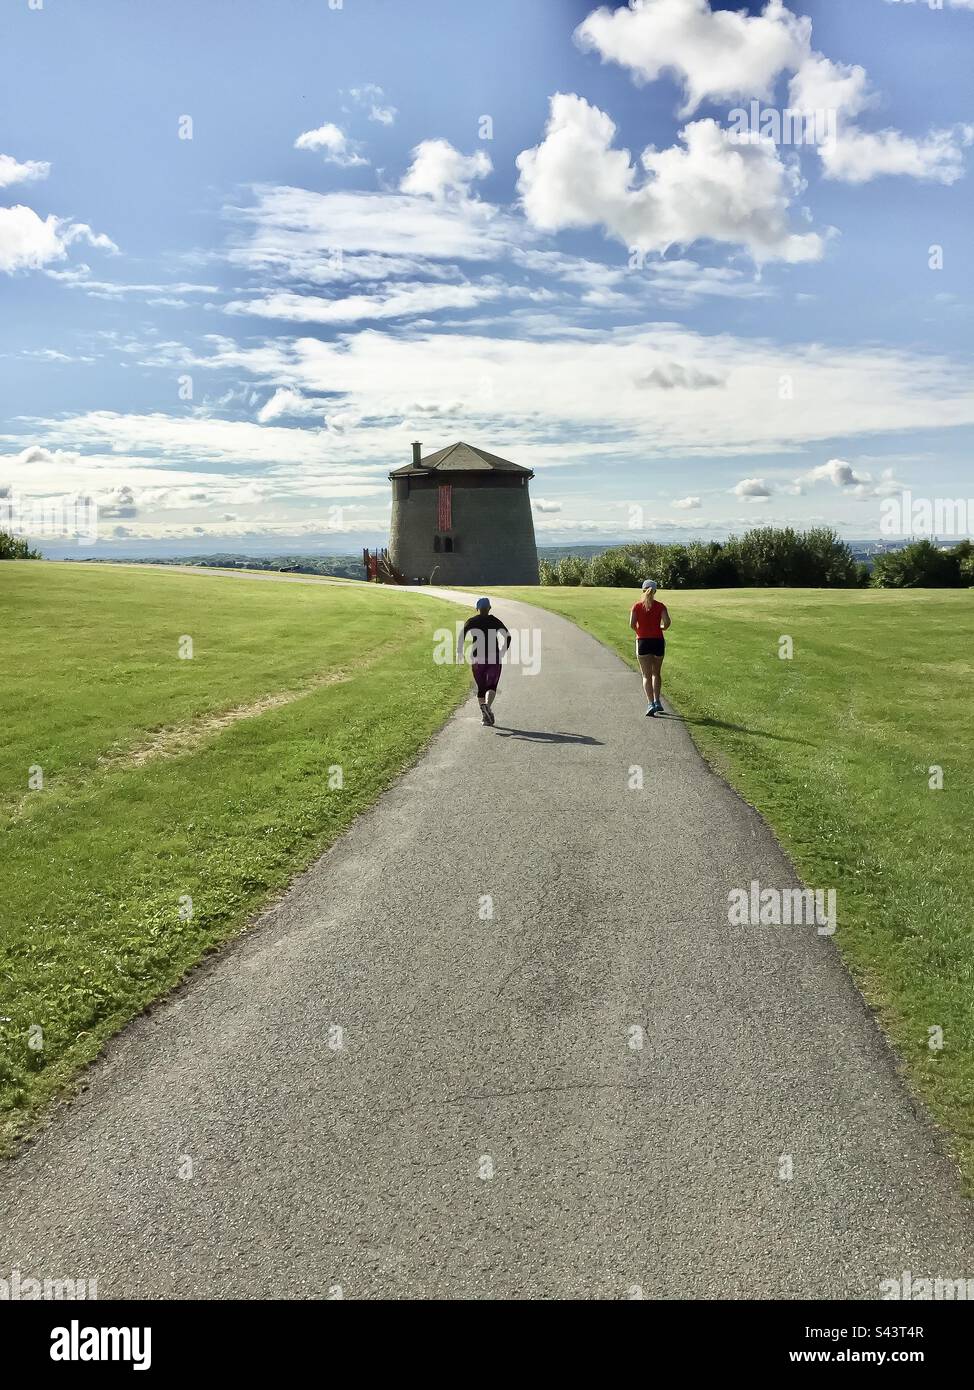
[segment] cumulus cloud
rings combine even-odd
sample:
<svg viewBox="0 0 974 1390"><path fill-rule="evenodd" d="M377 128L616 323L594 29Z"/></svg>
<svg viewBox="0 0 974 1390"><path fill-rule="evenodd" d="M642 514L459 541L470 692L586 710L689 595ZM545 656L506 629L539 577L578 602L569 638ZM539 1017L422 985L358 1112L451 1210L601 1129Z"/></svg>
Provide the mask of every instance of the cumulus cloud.
<svg viewBox="0 0 974 1390"><path fill-rule="evenodd" d="M702 505L702 501L700 497L696 496L689 496L684 498L673 501L671 505L676 509L687 510L693 510L700 509Z"/></svg>
<svg viewBox="0 0 974 1390"><path fill-rule="evenodd" d="M0 270L10 273L24 269L38 269L49 262L63 259L66 254L66 244L60 232L58 219L52 214L42 219L31 209L21 204L0 209Z"/></svg>
<svg viewBox="0 0 974 1390"><path fill-rule="evenodd" d="M852 183L863 183L883 175L899 175L951 184L964 175L963 150L974 137L974 127L963 125L933 131L921 140L892 129L871 132L860 129L854 118L877 103L877 94L872 91L867 74L862 66L836 63L819 54L811 54L792 77L789 88L789 106L802 113L833 112L837 116L834 137L820 142L817 147L826 178Z"/></svg>
<svg viewBox="0 0 974 1390"><path fill-rule="evenodd" d="M817 145L826 178L862 184L881 175L900 175L952 184L964 172L962 151L974 134L968 125L934 131L919 140L892 128L873 133L859 128L854 119L877 102L864 67L833 62L813 49L811 19L793 14L781 0L768 0L761 14L711 9L710 0L631 0L615 9L603 7L591 13L575 31L578 45L628 69L637 82L655 81L669 71L683 84L685 99L683 114L691 114L705 101L773 99L778 78L790 76L789 102L793 110L831 112L839 116L837 137ZM974 8L974 0L951 0L957 7Z"/></svg>
<svg viewBox="0 0 974 1390"><path fill-rule="evenodd" d="M492 170L492 163L485 150L466 157L445 139L431 139L420 142L412 151L413 161L400 183L400 191L413 195L424 195L440 200L450 197L465 199L470 196L470 186L473 181L485 178Z"/></svg>
<svg viewBox="0 0 974 1390"><path fill-rule="evenodd" d="M29 160L21 163L11 156L4 154L0 154L0 188L7 187L15 183L38 180L47 178L51 167L49 162Z"/></svg>
<svg viewBox="0 0 974 1390"><path fill-rule="evenodd" d="M974 141L974 127L965 125L931 132L925 139L918 140L891 129L873 133L855 129L840 131L836 140L819 146L825 177L855 184L864 183L883 175L896 175L951 184L964 175L963 149Z"/></svg>
<svg viewBox="0 0 974 1390"><path fill-rule="evenodd" d="M773 490L765 480L761 479L748 478L739 481L732 490L735 495L746 500L758 501L766 499L772 496Z"/></svg>
<svg viewBox="0 0 974 1390"><path fill-rule="evenodd" d="M549 501L542 498L535 498L533 501L534 510L540 513L560 513L562 510L562 503L555 501Z"/></svg>
<svg viewBox="0 0 974 1390"><path fill-rule="evenodd" d="M861 485L870 481L868 474L864 476L857 476L851 464L843 460L837 459L831 459L826 463L818 466L805 475L807 481L813 482L823 480L830 481L835 487L846 488Z"/></svg>
<svg viewBox="0 0 974 1390"><path fill-rule="evenodd" d="M665 71L673 72L683 83L686 97L684 114L691 114L703 101L727 99L742 95L771 99L778 75L797 67L809 48L812 21L793 15L780 0L770 0L761 16L750 16L744 11L712 11L708 0L635 0L614 10L603 7L590 14L576 30L575 39L582 48L598 52L604 61L612 61L630 69L638 81L654 81Z"/></svg>
<svg viewBox="0 0 974 1390"><path fill-rule="evenodd" d="M51 214L43 219L32 209L23 205L0 208L0 271L11 273L22 270L39 269L52 262L63 260L70 245L79 239L98 249L117 251L115 244L105 235L94 233L87 224L71 222Z"/></svg>
<svg viewBox="0 0 974 1390"><path fill-rule="evenodd" d="M650 145L640 159L646 176L641 182L627 150L612 148L617 128L610 117L578 95L560 93L551 98L550 115L542 144L518 155L519 190L527 217L537 227L548 232L599 225L631 248L655 252L705 239L744 246L756 262L778 259L795 262L820 259L825 245L817 233L795 234L788 223L789 204L801 185L796 169L782 162L772 141L756 137L746 143L710 119L693 122L681 131L681 144L659 151Z"/></svg>
<svg viewBox="0 0 974 1390"><path fill-rule="evenodd" d="M294 142L294 149L318 152L322 150L325 161L344 167L367 165L369 161L359 154L356 142L351 141L344 131L334 123L327 122L318 128L301 133Z"/></svg>
<svg viewBox="0 0 974 1390"><path fill-rule="evenodd" d="M849 462L836 458L816 467L795 482L795 491L801 493L803 484L827 481L850 495L862 498L888 496L902 490L904 485L896 480L892 469L885 469L877 482L869 472L857 473Z"/></svg>

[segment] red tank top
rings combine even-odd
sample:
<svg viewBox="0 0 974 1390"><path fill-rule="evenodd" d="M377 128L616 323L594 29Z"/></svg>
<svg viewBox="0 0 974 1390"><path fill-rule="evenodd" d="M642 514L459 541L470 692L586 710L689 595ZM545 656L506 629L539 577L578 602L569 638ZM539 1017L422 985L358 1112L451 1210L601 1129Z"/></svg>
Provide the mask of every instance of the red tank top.
<svg viewBox="0 0 974 1390"><path fill-rule="evenodd" d="M663 636L663 631L661 625L662 616L667 612L665 605L654 599L649 609L641 600L634 604L631 611L636 620L636 634L638 638L659 638Z"/></svg>

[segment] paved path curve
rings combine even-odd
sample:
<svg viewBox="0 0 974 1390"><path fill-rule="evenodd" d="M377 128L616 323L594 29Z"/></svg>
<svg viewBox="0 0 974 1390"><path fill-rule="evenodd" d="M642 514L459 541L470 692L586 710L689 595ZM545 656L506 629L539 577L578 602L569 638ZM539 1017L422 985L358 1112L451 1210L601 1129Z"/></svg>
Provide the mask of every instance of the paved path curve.
<svg viewBox="0 0 974 1390"><path fill-rule="evenodd" d="M444 728L422 759L250 931L112 1044L81 1095L0 1176L0 1274L98 1278L101 1297L324 1297L338 1285L346 1297L624 1297L637 1285L647 1297L876 1297L886 1276L974 1276L974 1224L952 1168L897 1077L891 1056L828 938L809 928L730 927L726 900L730 887L795 885L794 871L759 818L707 769L678 720L645 720L637 679L616 656L561 618L517 603L498 604L510 626L541 631L541 674L505 673L496 730L483 729L472 701ZM632 767L643 768L644 789L629 789ZM792 1178L778 1176L783 1156L791 1156Z"/></svg>

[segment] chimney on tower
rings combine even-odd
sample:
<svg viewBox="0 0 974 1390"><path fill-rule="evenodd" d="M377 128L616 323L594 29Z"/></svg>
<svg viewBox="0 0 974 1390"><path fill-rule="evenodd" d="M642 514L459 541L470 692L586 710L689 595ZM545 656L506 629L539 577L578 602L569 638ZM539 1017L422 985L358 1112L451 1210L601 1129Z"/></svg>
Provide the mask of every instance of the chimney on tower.
<svg viewBox="0 0 974 1390"><path fill-rule="evenodd" d="M421 442L412 442L412 463L414 467L419 467L421 463L421 451L422 447Z"/></svg>

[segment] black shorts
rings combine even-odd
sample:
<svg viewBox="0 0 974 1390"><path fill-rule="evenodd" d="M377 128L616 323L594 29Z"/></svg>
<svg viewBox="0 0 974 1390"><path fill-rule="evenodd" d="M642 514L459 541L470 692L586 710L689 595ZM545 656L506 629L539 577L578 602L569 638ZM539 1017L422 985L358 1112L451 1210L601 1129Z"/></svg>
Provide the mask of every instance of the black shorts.
<svg viewBox="0 0 974 1390"><path fill-rule="evenodd" d="M637 638L637 656L656 656L662 659L665 654L665 639L661 637L659 638Z"/></svg>

